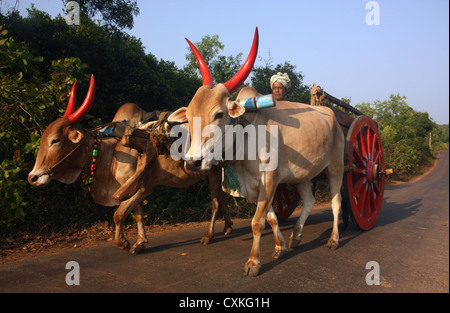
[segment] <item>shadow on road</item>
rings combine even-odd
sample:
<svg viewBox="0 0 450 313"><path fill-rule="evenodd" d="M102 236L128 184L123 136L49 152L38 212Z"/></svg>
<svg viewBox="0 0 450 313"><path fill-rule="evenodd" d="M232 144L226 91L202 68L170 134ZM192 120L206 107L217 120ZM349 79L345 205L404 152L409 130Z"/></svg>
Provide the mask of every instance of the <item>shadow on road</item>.
<svg viewBox="0 0 450 313"><path fill-rule="evenodd" d="M305 226L310 226L322 223L330 223L330 227L326 231L322 232L319 236L308 242L302 243L297 249L291 249L285 258L276 260L276 258L264 264L263 262L260 274L262 275L288 260L308 251L318 249L326 249L327 242L331 235L332 227L331 222L333 218L331 210L323 210L319 212L310 214ZM385 197L378 221L372 230L391 224L416 215L422 203L422 199L417 199L403 203L389 202L390 197ZM350 221L347 228L344 232L340 232L339 250L356 238L366 232L361 230ZM292 228L298 218L291 218L280 224L282 231ZM272 233L266 233L263 235L269 235Z"/></svg>
<svg viewBox="0 0 450 313"><path fill-rule="evenodd" d="M312 212L305 225L305 231L307 232L309 227L318 225L324 223L328 223L329 227L318 236L310 241L304 242L296 249L290 249L286 257L282 259L273 259L267 262L263 262L260 274L270 272L273 268L298 255L316 249L326 249L327 242L331 235L333 215L331 209L322 209ZM374 229L388 225L410 217L416 215L422 201L418 199L403 203L390 202L389 197L385 197L380 215ZM222 244L227 241L241 237L243 241L251 242L253 239L250 219L247 226L235 226L232 233L225 237L219 230L210 245ZM145 254L159 252L178 247L200 245L201 235L192 239L154 246L141 252L141 254ZM340 232L340 240L339 249L341 249L353 240L365 232L355 226L350 221L347 228L344 232ZM286 241L288 242L290 231L292 231L299 217L299 212L279 224ZM267 224L261 238L268 237L266 240L273 240L273 234L270 226ZM340 223L342 227L342 219ZM249 245L249 252L251 246Z"/></svg>
<svg viewBox="0 0 450 313"><path fill-rule="evenodd" d="M405 203L401 203L389 202L389 196L383 200L383 204L381 212L378 220L375 226L376 227L384 226L395 223L399 221L416 215L422 203L422 199L416 199Z"/></svg>

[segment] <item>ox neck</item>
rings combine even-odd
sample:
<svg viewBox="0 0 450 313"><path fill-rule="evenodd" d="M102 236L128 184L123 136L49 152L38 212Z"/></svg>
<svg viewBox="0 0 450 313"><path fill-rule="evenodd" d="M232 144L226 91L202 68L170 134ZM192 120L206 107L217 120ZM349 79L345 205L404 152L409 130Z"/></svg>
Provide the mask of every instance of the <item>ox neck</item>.
<svg viewBox="0 0 450 313"><path fill-rule="evenodd" d="M230 123L231 127L232 126L240 125L245 128L247 125L252 124L254 125L258 116L258 111L254 112L249 112L236 118L231 118ZM224 166L226 166L229 162L225 160L225 155L227 147L226 146L222 156L222 161L218 162ZM236 159L236 151L234 148L236 143L233 139L233 144L231 148L233 151L233 160L229 160L233 163Z"/></svg>
<svg viewBox="0 0 450 313"><path fill-rule="evenodd" d="M237 118L238 119L237 124L239 124L243 126L244 127L250 124L255 124L256 120L258 116L258 111L254 112L247 112L243 115Z"/></svg>

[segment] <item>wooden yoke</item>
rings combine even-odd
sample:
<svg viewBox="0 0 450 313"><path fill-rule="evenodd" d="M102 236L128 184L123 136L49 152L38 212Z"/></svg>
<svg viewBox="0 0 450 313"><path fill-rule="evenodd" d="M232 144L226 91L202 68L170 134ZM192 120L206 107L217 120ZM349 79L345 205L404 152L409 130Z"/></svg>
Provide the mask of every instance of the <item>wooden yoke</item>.
<svg viewBox="0 0 450 313"><path fill-rule="evenodd" d="M149 131L127 127L122 138L121 143L123 146L136 149L139 153L136 170L133 176L128 179L127 182L118 189L113 196L114 199L120 201L124 201L132 197L139 189L143 187L145 177L148 173L149 169L159 155L164 154L168 154L170 150L170 145L173 141L167 136L155 131Z"/></svg>

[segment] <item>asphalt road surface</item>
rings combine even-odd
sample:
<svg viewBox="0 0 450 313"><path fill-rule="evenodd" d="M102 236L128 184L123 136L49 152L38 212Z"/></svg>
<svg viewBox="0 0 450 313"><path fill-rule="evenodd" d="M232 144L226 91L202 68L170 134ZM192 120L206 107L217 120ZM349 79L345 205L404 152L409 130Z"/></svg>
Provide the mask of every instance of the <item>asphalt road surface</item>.
<svg viewBox="0 0 450 313"><path fill-rule="evenodd" d="M178 230L149 235L151 247L139 255L129 255L119 249L111 242L92 247L68 249L56 254L42 256L0 265L0 292L140 292L163 293L261 293L352 292L374 293L395 292L449 292L449 152L443 151L433 171L418 182L401 184L386 189L383 207L375 227L369 231L360 231L351 224L345 233L341 234L340 246L336 251L330 251L325 247L332 229L332 214L330 208L316 209L312 212L305 227L301 246L289 252L286 258L279 260L272 259L274 240L270 227L266 228L262 238L261 251L262 268L258 277L244 277L244 266L249 254L252 242L250 220L235 221L233 233L226 238L220 234L224 222L217 222L215 241L207 247L198 244L207 227L189 227ZM282 234L288 239L298 215L294 213L289 219L281 224ZM71 268L70 260L79 265L79 285L67 285L66 278L71 282L76 281L76 266ZM374 275L379 268L379 279Z"/></svg>

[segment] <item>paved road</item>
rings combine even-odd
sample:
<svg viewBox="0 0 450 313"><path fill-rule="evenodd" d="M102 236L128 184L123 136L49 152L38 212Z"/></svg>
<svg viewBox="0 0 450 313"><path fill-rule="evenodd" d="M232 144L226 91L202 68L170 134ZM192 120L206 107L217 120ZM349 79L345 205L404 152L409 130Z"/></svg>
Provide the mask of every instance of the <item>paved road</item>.
<svg viewBox="0 0 450 313"><path fill-rule="evenodd" d="M206 228L194 227L152 235L150 239L152 247L140 255L129 255L116 248L111 242L92 247L66 250L57 254L42 256L12 263L0 265L0 292L183 292L194 293L217 292L223 293L322 292L449 292L449 166L448 151L444 151L441 156L435 170L418 182L401 184L387 189L382 210L376 226L370 231L362 232L351 226L341 237L340 247L334 252L324 248L331 232L332 218L331 209L317 209L311 214L305 227L302 245L298 249L291 251L284 260L271 259L274 243L270 228L266 229L261 244L262 269L258 277L244 277L243 272L252 242L250 220L235 221L235 231L228 237L218 235L214 243L208 246L199 245L199 241ZM77 261L80 267L80 285L67 286L66 275L71 271L65 267L68 261ZM365 277L374 278L371 274L372 267L365 269L369 261L375 261L379 265L380 279L379 285L368 285ZM295 215L280 225L283 235L288 239L295 221ZM217 230L224 226L219 222Z"/></svg>

